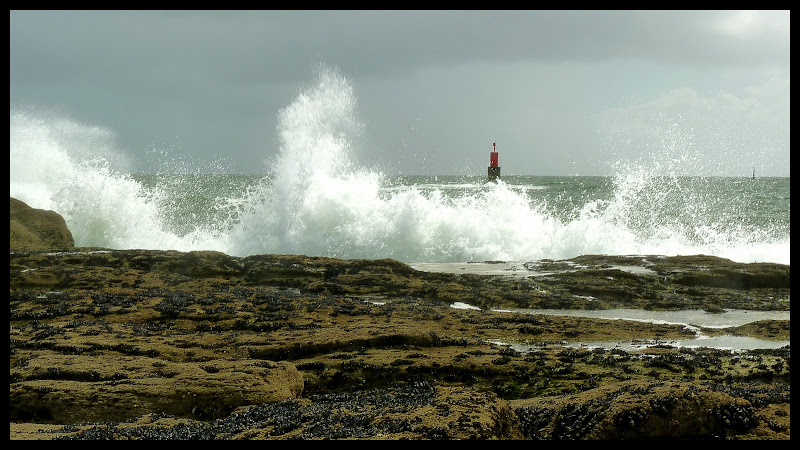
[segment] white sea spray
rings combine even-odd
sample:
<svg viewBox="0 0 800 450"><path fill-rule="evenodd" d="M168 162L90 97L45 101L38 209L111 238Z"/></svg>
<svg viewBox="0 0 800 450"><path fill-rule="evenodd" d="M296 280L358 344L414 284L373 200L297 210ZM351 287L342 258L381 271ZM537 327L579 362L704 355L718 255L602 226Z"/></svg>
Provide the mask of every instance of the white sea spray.
<svg viewBox="0 0 800 450"><path fill-rule="evenodd" d="M225 176L196 171L182 162L171 173L143 175L126 173L124 153L114 147L113 132L55 116L24 110L11 110L11 195L37 208L52 209L64 216L77 245L125 249L218 250L238 257L268 252L351 258L392 258L406 262L524 261L540 259L565 259L584 254L710 254L742 262L765 261L789 264L788 181L740 180L679 176L681 166L702 164L691 156L692 139L672 123L654 132L656 144L648 150L648 159L618 161L613 175L601 180L577 177L505 177L493 184L479 175L431 177L393 177L357 164L354 153L368 151L353 144L360 133L369 132L359 120L354 87L337 71L321 67L317 80L277 115L280 146L276 156L266 150L262 177Z"/></svg>

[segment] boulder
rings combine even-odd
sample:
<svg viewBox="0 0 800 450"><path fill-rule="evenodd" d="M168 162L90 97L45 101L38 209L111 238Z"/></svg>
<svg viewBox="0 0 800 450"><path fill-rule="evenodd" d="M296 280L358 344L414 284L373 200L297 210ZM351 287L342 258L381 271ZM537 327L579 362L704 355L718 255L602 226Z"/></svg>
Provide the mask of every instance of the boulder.
<svg viewBox="0 0 800 450"><path fill-rule="evenodd" d="M63 217L54 211L32 208L20 200L10 197L10 250L51 250L68 249L74 247L74 241Z"/></svg>

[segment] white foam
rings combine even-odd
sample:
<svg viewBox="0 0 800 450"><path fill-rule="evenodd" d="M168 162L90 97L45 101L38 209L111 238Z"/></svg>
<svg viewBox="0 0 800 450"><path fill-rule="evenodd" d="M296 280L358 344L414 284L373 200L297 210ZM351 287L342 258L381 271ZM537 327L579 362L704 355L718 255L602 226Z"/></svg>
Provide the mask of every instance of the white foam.
<svg viewBox="0 0 800 450"><path fill-rule="evenodd" d="M176 213L168 184L145 187L118 167L112 132L62 119L11 110L11 195L37 208L52 209L64 216L78 246L189 250L215 250L238 256L266 253L286 253L352 258L392 258L407 262L528 261L540 259L566 259L585 254L657 254L661 255L708 254L743 262L768 261L789 264L789 235L738 226L735 218L725 217L711 223L699 213L716 202L672 176L656 176L663 167L652 168L645 164L622 166L614 177L611 198L590 199L566 216L538 199L541 189L527 180L520 186L498 183L448 185L437 180L423 186L397 185L381 173L352 165L352 139L364 129L356 115L354 88L336 71L322 69L315 85L304 91L279 114L280 152L264 169L270 172L244 194L216 199L220 214L215 222L195 222L191 215L182 216L180 228L169 223Z"/></svg>

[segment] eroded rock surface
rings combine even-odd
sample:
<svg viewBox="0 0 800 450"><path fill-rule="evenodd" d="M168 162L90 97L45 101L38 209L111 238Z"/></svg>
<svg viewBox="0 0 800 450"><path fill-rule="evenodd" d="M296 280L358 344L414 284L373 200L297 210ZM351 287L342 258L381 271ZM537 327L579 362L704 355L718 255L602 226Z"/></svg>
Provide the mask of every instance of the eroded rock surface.
<svg viewBox="0 0 800 450"><path fill-rule="evenodd" d="M40 419L56 423L96 422L130 420L146 414L161 413L185 417L214 418L230 414L237 406L275 402L297 398L303 389L303 378L292 363L255 360L207 360L202 363L178 362L144 356L117 356L112 353L101 355L42 352L39 356L26 360L24 365L11 368L11 415L23 420Z"/></svg>
<svg viewBox="0 0 800 450"><path fill-rule="evenodd" d="M789 267L737 264L709 257L659 258L653 273L612 272L617 261L594 257L583 281L573 266L569 276L527 279L418 272L395 260L342 260L277 254L235 258L220 253L90 249L57 252L15 251L10 254L10 416L12 439L187 438L257 439L317 438L508 439L705 438L780 439L789 438L789 348L741 352L661 346L636 352L562 347L561 342L684 338L694 333L684 326L503 312L489 308L507 306L585 307L577 293L593 293L596 305L663 308L665 295L681 297L680 305L733 307L749 299L760 309L788 310L789 287L781 283L728 286L671 283L669 289L697 289L695 295L667 293L662 274L724 269L742 275L780 280ZM739 327L736 332L768 339L789 339L789 321L766 321ZM533 344L538 350L519 352L496 342ZM484 309L455 309L452 302L480 305ZM626 280L620 285L599 286L610 278Z"/></svg>

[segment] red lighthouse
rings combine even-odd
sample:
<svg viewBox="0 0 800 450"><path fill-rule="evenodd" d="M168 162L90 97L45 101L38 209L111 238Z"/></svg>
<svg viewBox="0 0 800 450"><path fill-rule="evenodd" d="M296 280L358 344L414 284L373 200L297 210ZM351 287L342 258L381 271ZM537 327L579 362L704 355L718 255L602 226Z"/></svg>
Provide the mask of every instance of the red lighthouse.
<svg viewBox="0 0 800 450"><path fill-rule="evenodd" d="M498 160L498 154L496 150L496 143L493 143L493 150L490 154L490 161L488 169L488 177L490 181L496 181L500 176L500 168Z"/></svg>

